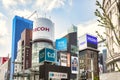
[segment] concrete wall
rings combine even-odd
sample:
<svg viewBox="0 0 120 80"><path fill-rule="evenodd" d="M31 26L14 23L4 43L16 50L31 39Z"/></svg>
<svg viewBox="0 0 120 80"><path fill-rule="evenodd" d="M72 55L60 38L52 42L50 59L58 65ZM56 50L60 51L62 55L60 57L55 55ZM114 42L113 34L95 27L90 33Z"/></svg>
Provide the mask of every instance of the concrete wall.
<svg viewBox="0 0 120 80"><path fill-rule="evenodd" d="M100 80L120 80L120 72L114 72L110 73L105 73L100 75Z"/></svg>

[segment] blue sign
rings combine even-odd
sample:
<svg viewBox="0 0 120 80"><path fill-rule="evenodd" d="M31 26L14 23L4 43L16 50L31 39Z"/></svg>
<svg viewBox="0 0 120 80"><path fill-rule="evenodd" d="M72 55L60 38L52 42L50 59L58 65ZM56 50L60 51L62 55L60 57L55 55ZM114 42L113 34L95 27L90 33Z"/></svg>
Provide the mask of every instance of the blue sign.
<svg viewBox="0 0 120 80"><path fill-rule="evenodd" d="M66 51L67 49L67 39L65 38L60 38L62 39L57 39L56 42L55 46L56 44L56 49L59 51Z"/></svg>
<svg viewBox="0 0 120 80"><path fill-rule="evenodd" d="M45 49L43 49L39 51L39 62L41 62L45 61Z"/></svg>
<svg viewBox="0 0 120 80"><path fill-rule="evenodd" d="M39 51L39 62L45 62L43 61L50 62L56 62L57 60L57 55L55 50L47 48L45 48Z"/></svg>
<svg viewBox="0 0 120 80"><path fill-rule="evenodd" d="M98 44L97 39L96 37L92 36L87 34L86 36L87 38L87 42L92 44L96 44L97 45Z"/></svg>
<svg viewBox="0 0 120 80"><path fill-rule="evenodd" d="M47 48L46 47L46 52L45 50L46 56L45 55L46 61L51 62L56 62L57 58L57 56L55 50Z"/></svg>

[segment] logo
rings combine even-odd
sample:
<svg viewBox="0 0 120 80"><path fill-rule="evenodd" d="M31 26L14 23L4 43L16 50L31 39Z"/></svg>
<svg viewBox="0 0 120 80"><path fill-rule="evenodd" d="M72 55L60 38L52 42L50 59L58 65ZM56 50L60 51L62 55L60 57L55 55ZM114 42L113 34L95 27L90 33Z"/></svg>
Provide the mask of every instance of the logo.
<svg viewBox="0 0 120 80"><path fill-rule="evenodd" d="M48 52L47 55L48 53L48 57L53 58L55 58L55 53L52 53Z"/></svg>
<svg viewBox="0 0 120 80"><path fill-rule="evenodd" d="M33 32L40 31L45 31L49 32L51 30L47 27L36 27L38 28L34 28L33 31Z"/></svg>

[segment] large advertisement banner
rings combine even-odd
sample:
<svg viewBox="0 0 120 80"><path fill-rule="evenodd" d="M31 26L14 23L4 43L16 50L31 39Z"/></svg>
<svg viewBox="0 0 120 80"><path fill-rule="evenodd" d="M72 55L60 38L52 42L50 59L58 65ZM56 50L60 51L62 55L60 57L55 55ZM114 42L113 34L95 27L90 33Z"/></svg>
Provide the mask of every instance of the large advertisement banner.
<svg viewBox="0 0 120 80"><path fill-rule="evenodd" d="M76 74L78 74L78 57L72 56L71 57L71 73Z"/></svg>
<svg viewBox="0 0 120 80"><path fill-rule="evenodd" d="M56 49L59 51L66 51L67 49L67 39L65 38L60 38L62 39L57 39L56 42L55 46L56 44Z"/></svg>

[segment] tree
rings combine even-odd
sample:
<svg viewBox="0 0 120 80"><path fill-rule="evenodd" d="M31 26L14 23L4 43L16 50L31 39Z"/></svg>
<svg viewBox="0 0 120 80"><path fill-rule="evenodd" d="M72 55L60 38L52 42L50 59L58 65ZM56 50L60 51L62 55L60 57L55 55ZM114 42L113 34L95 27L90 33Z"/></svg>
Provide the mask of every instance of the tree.
<svg viewBox="0 0 120 80"><path fill-rule="evenodd" d="M99 1L96 1L96 5L100 8L98 9L100 10L96 9L95 14L98 18L97 21L99 22L98 26L105 27L107 29L111 30L113 36L115 37L113 38L111 38L111 35L111 34L109 34L105 32L103 33L108 37L112 39L113 43L119 48L120 48L120 33L118 37L118 32L120 32L120 31L117 27L116 29L117 26L114 26L114 23L113 25L112 21L106 12L105 8L101 5ZM108 42L105 42L107 48L110 55L113 60L115 60L114 55L113 57L112 53L113 51L114 53L114 48L112 48L112 52L109 45ZM118 22L120 26L120 0L118 0L118 3L117 0L115 0L116 4L117 4L118 12L117 16L119 17L119 18ZM103 36L98 33L100 32L96 31L97 35L103 40L104 40ZM118 70L119 72L120 70L120 68L119 68L117 63L115 63Z"/></svg>

